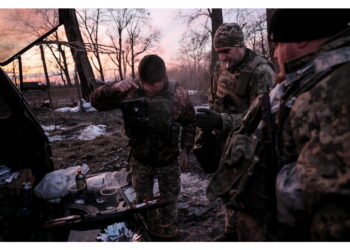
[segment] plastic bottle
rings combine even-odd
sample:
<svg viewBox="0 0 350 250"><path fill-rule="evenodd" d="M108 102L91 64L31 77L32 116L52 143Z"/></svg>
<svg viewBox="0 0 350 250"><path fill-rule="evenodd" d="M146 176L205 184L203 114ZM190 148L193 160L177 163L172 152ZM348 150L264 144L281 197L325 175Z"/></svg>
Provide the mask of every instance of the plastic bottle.
<svg viewBox="0 0 350 250"><path fill-rule="evenodd" d="M78 190L85 186L86 189L86 184L87 184L86 180L86 176L84 175L80 169L76 171L78 172L77 173L75 178L76 182L76 185Z"/></svg>

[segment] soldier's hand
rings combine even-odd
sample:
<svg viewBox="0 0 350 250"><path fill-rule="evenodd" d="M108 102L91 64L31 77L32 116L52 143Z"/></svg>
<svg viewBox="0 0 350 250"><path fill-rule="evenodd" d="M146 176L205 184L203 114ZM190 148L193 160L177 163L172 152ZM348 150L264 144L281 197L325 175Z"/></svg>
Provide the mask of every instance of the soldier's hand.
<svg viewBox="0 0 350 250"><path fill-rule="evenodd" d="M181 153L180 154L179 162L180 164L180 168L182 172L188 170L189 152L187 149L182 149Z"/></svg>
<svg viewBox="0 0 350 250"><path fill-rule="evenodd" d="M211 110L203 108L199 108L195 116L196 126L203 129L203 130L210 131L214 129L222 129L222 119L220 114Z"/></svg>
<svg viewBox="0 0 350 250"><path fill-rule="evenodd" d="M124 93L129 91L130 89L135 88L139 88L139 87L133 80L127 79L125 79L121 81L113 84L112 86L112 90L119 93Z"/></svg>

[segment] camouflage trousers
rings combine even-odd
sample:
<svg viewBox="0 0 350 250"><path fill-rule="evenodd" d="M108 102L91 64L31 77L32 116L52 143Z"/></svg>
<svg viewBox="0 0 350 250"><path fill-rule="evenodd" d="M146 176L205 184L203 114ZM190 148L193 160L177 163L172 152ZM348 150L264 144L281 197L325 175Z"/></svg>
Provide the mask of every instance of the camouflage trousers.
<svg viewBox="0 0 350 250"><path fill-rule="evenodd" d="M236 211L229 207L230 206L225 205L225 232L237 233L236 232L237 228L236 217Z"/></svg>
<svg viewBox="0 0 350 250"><path fill-rule="evenodd" d="M310 236L311 241L349 241L350 229L350 207L348 203L342 204L339 202L330 202L318 209L315 213L311 221Z"/></svg>
<svg viewBox="0 0 350 250"><path fill-rule="evenodd" d="M270 212L262 211L258 212L236 211L237 231L238 241L278 241L278 236L276 230L276 223L274 214Z"/></svg>
<svg viewBox="0 0 350 250"><path fill-rule="evenodd" d="M132 184L135 190L137 202L142 202L143 200L154 196L153 190L154 184L154 178L158 178L160 196L168 200L174 200L170 204L155 211L150 211L147 220L148 224L157 226L158 225L170 225L178 228L178 215L176 203L180 190L180 171L177 160L172 163L172 164L160 167L156 167L146 166L131 157L130 161L130 165L132 177Z"/></svg>

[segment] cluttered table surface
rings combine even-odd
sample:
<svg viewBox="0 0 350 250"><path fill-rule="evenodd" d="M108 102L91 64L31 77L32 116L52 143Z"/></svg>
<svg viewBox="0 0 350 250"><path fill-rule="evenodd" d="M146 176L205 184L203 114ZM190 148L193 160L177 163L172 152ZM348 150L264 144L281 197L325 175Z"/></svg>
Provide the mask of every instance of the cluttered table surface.
<svg viewBox="0 0 350 250"><path fill-rule="evenodd" d="M53 215L39 224L40 228L46 232L58 232L60 236L59 241L121 241L150 241L151 239L148 233L147 226L142 215L147 211L167 205L167 202L159 197L154 197L140 203L135 202L135 192L131 185L128 185L126 170L87 175L88 170L88 165L83 165L54 171L46 174L37 185L29 185L28 188L21 190L26 195L20 198L29 202L22 204L24 208L28 207L30 212L31 205L34 200L43 202L59 209L58 213L50 214ZM1 186L8 186L18 182L23 184L28 183L35 183L26 181L31 176L24 171L20 171L18 179L16 173L12 173L3 167L3 180L10 178L15 179L11 182L2 184Z"/></svg>
<svg viewBox="0 0 350 250"><path fill-rule="evenodd" d="M142 226L128 225L131 224L129 214L124 213L135 199L135 194L132 187L127 185L126 177L127 173L125 171L109 172L92 175L86 177L86 185L79 191L75 182L69 186L69 193L64 200L66 209L66 215L90 215L91 223L88 222L86 224L89 229L84 230L84 226L78 230L74 228L69 231L68 241L141 241L140 230ZM94 224L99 228L91 229L90 223ZM117 221L106 226L108 220ZM96 221L94 222L94 215L96 215Z"/></svg>

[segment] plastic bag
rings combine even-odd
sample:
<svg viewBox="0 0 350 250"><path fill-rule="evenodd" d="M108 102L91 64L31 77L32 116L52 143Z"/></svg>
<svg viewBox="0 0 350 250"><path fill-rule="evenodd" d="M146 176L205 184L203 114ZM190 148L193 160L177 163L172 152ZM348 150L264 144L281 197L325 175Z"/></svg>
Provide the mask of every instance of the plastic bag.
<svg viewBox="0 0 350 250"><path fill-rule="evenodd" d="M62 197L63 197L69 193L68 187L75 182L75 176L78 169L81 169L85 176L89 170L88 165L84 164L82 166L78 166L70 167L66 169L57 170L46 174L39 184L35 187L34 192L38 197L46 200L53 203L59 203Z"/></svg>

